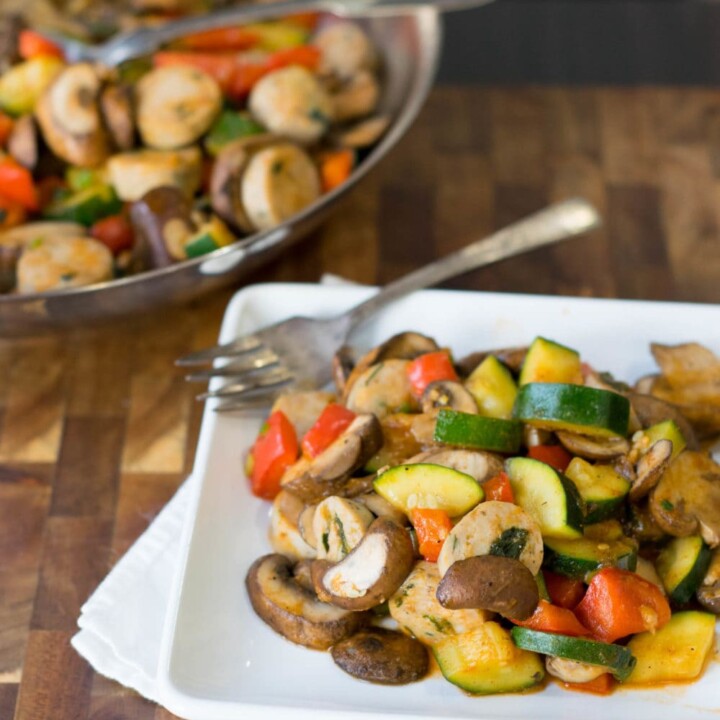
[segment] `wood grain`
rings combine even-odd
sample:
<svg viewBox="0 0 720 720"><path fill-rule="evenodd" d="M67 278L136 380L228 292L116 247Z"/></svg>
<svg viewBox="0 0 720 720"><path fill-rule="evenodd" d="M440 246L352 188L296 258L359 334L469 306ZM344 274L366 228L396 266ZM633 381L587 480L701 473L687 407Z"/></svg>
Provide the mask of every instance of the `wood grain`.
<svg viewBox="0 0 720 720"><path fill-rule="evenodd" d="M446 284L451 287L516 292L720 302L720 92L680 88L445 87L436 88L414 127L381 166L372 171L323 228L253 275L250 281L316 281L327 271L364 283L385 282L554 201L574 195L586 196L603 212L605 225L589 236L479 270ZM0 342L0 494L0 720L171 720L175 716L93 672L69 645L81 605L114 564L157 515L192 467L203 409L172 363L176 356L214 343L231 287L184 306L155 311L102 326L33 339Z"/></svg>

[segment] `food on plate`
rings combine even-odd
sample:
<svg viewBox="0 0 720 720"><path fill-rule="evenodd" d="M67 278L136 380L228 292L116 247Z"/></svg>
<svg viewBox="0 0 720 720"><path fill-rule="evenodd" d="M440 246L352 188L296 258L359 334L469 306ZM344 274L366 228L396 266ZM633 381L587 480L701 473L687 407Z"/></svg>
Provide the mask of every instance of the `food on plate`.
<svg viewBox="0 0 720 720"><path fill-rule="evenodd" d="M699 678L714 647L720 592L720 468L697 438L708 439L708 412L686 418L675 404L644 392L666 384L686 402L716 380L720 361L702 345L652 346L664 374L634 388L591 367L577 351L540 336L527 347L476 353L460 362L431 338L410 332L395 336L356 359L346 347L334 359L336 390L289 393L278 398L247 457L246 471L255 495L272 501L269 541L275 553L255 561L246 579L253 609L271 628L297 644L330 651L337 666L354 677L383 684L403 684L423 679L430 652L447 680L470 694L522 692L552 679L565 688L606 695L616 686L680 682Z"/></svg>
<svg viewBox="0 0 720 720"><path fill-rule="evenodd" d="M67 62L59 48L35 31L23 27L4 54L0 74L0 245L2 252L0 292L35 293L88 285L196 258L234 243L237 239L281 225L344 183L389 126L389 117L377 113L381 92L379 55L361 24L311 13L186 35L146 57L130 60L113 69L89 62ZM80 224L73 248L43 230L40 237L15 231L50 220ZM69 258L100 243L112 259L89 273L73 265ZM38 266L50 263L60 268L37 279ZM31 244L40 240L51 244L40 255Z"/></svg>

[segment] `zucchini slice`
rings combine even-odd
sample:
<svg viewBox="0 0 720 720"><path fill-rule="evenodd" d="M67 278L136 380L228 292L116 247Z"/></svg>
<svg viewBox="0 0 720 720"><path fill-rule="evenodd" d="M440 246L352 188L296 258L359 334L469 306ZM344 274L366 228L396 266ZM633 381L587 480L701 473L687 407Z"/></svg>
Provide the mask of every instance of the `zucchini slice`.
<svg viewBox="0 0 720 720"><path fill-rule="evenodd" d="M565 475L573 482L585 504L585 522L590 523L599 522L608 518L621 506L631 487L631 483L614 470L610 465L594 465L579 457L574 457L565 471Z"/></svg>
<svg viewBox="0 0 720 720"><path fill-rule="evenodd" d="M122 208L122 203L111 186L107 185L94 185L71 195L54 201L47 205L43 211L43 216L49 219L73 222L88 226L105 217L119 213Z"/></svg>
<svg viewBox="0 0 720 720"><path fill-rule="evenodd" d="M644 430L643 435L649 440L648 447L652 446L656 442L661 439L667 439L671 441L673 446L671 460L674 460L677 456L686 446L686 441L678 425L673 420L669 419L651 426Z"/></svg>
<svg viewBox="0 0 720 720"><path fill-rule="evenodd" d="M518 457L508 459L505 464L506 471L509 477L516 503L525 510L538 522L543 537L570 538L577 538L582 536L583 515L581 499L573 483L549 465L530 458Z"/></svg>
<svg viewBox="0 0 720 720"><path fill-rule="evenodd" d="M630 404L628 399L614 392L579 385L563 383L529 383L520 388L513 410L513 417L537 427L552 430L559 430L599 437L626 437L628 430Z"/></svg>
<svg viewBox="0 0 720 720"><path fill-rule="evenodd" d="M673 538L661 551L656 562L656 568L664 587L670 598L674 603L681 604L688 602L693 596L702 582L710 564L711 556L711 551L700 536L695 535L685 537Z"/></svg>
<svg viewBox="0 0 720 720"><path fill-rule="evenodd" d="M433 439L437 442L455 446L493 451L508 454L515 453L519 450L522 438L522 424L516 420L508 420L477 415L446 409L439 411Z"/></svg>
<svg viewBox="0 0 720 720"><path fill-rule="evenodd" d="M529 348L522 366L519 379L520 385L537 382L550 383L582 383L582 377L580 357L577 351L542 337L536 337Z"/></svg>
<svg viewBox="0 0 720 720"><path fill-rule="evenodd" d="M715 616L710 613L698 611L686 611L673 614L668 623L654 633L646 632L634 636L629 642L627 648L637 657L637 664L628 679L628 684L643 684L688 681L695 679L700 675L709 655L713 649L715 637Z"/></svg>
<svg viewBox="0 0 720 720"><path fill-rule="evenodd" d="M518 647L536 652L589 664L606 667L618 681L623 682L629 677L636 663L636 659L628 648L620 645L600 642L583 638L566 636L553 633L548 633L515 626L511 632L512 638Z"/></svg>
<svg viewBox="0 0 720 720"><path fill-rule="evenodd" d="M549 570L572 578L583 579L603 567L611 566L634 571L637 564L637 546L635 542L625 537L614 541L598 540L584 537L572 540L552 538L545 538L544 560L543 565Z"/></svg>
<svg viewBox="0 0 720 720"><path fill-rule="evenodd" d="M465 634L452 636L432 646L432 651L443 675L447 680L469 693L486 694L517 692L533 687L542 681L545 673L542 661L536 653L525 651L513 643L509 632L493 621L488 621L481 626Z"/></svg>
<svg viewBox="0 0 720 720"><path fill-rule="evenodd" d="M480 413L484 416L506 419L510 419L517 392L517 386L508 368L493 355L489 355L475 368L465 382L465 387L473 396L478 406Z"/></svg>
<svg viewBox="0 0 720 720"><path fill-rule="evenodd" d="M483 500L484 493L481 487L474 478L461 472L444 466L427 463L418 463L390 468L377 477L373 483L375 491L393 505L408 514L413 508L433 508L445 510L450 517L462 516Z"/></svg>

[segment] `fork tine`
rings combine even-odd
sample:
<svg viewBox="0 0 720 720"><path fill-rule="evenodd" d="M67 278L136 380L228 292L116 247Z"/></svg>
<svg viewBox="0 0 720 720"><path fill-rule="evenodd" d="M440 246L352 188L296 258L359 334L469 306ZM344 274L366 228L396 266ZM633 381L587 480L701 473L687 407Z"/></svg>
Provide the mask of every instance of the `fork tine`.
<svg viewBox="0 0 720 720"><path fill-rule="evenodd" d="M259 338L253 335L247 335L236 339L229 343L218 345L191 353L175 360L176 366L190 366L200 364L206 364L217 358L224 357L236 357L260 349L262 344Z"/></svg>
<svg viewBox="0 0 720 720"><path fill-rule="evenodd" d="M269 372L275 369L279 362L278 355L268 350L264 354L252 355L243 360L229 363L219 367L213 367L196 371L185 376L187 382L206 382L214 377L221 377L234 378L238 383L251 376L256 377L265 372Z"/></svg>
<svg viewBox="0 0 720 720"><path fill-rule="evenodd" d="M197 400L205 400L211 398L218 398L241 399L248 397L253 397L271 390L277 389L290 383L295 379L293 375L283 367L279 367L276 372L269 372L261 376L255 381L229 383L216 390L211 390L197 396Z"/></svg>

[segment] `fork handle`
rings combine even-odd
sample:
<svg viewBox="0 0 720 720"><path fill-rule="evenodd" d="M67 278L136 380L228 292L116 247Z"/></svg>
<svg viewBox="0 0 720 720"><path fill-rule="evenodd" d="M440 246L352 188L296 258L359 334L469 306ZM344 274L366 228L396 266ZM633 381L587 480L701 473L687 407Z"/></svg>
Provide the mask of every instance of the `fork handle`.
<svg viewBox="0 0 720 720"><path fill-rule="evenodd" d="M581 198L574 198L551 206L511 225L483 239L476 241L457 251L410 273L386 285L370 298L348 312L349 331L390 303L414 291L432 286L443 281L504 259L590 231L600 226L601 222L599 214L588 202Z"/></svg>

